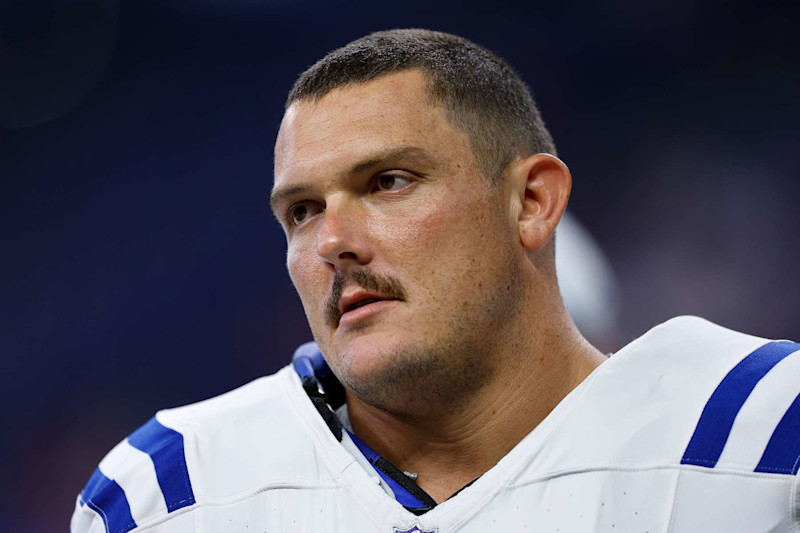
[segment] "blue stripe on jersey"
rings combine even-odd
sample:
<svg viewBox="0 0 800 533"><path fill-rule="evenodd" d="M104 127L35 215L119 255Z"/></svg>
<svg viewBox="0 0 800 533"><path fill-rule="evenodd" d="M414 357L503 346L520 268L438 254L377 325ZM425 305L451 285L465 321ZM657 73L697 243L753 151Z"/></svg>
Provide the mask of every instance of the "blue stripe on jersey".
<svg viewBox="0 0 800 533"><path fill-rule="evenodd" d="M796 475L800 466L800 394L790 406L775 429L754 472L782 473Z"/></svg>
<svg viewBox="0 0 800 533"><path fill-rule="evenodd" d="M132 517L130 507L123 489L114 481L108 478L97 467L81 494L81 501L91 508L102 518L107 532L112 533L124 533L134 529L137 525Z"/></svg>
<svg viewBox="0 0 800 533"><path fill-rule="evenodd" d="M161 425L154 417L127 438L130 445L148 454L151 458L155 467L157 479L162 492L169 512L194 504L195 500L191 485L185 458L183 437L179 432Z"/></svg>
<svg viewBox="0 0 800 533"><path fill-rule="evenodd" d="M393 492L397 501L405 507L416 508L426 508L424 504L396 481L379 469L374 466L376 461L382 457L354 434L347 430L349 435L358 448L368 461L372 464L374 469L389 486Z"/></svg>
<svg viewBox="0 0 800 533"><path fill-rule="evenodd" d="M751 353L742 360L729 372L718 386L706 404L696 428L681 460L681 464L688 464L712 468L716 465L728 438L736 416L756 385L774 366L788 355L800 349L800 344L785 341L767 343Z"/></svg>

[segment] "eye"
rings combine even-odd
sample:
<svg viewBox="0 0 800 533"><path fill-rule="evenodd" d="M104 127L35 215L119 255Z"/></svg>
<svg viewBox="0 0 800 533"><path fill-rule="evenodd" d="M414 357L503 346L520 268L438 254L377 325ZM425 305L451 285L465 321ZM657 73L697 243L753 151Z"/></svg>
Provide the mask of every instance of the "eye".
<svg viewBox="0 0 800 533"><path fill-rule="evenodd" d="M308 202L303 202L292 205L287 212L287 218L291 224L297 226L301 225L311 217L320 212L320 209L315 204Z"/></svg>
<svg viewBox="0 0 800 533"><path fill-rule="evenodd" d="M392 191L404 188L411 183L410 179L398 175L390 174L385 174L378 177L375 183L375 190L382 191Z"/></svg>

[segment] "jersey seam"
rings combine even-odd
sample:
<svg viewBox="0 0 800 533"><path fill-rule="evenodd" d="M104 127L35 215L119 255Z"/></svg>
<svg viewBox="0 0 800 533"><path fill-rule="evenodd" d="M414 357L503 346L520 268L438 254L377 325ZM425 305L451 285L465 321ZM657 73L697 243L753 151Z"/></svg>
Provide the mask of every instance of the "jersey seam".
<svg viewBox="0 0 800 533"><path fill-rule="evenodd" d="M104 519L98 511L88 505L87 501L80 497L78 501L83 502L83 505L78 504L77 511L85 514L91 517L92 523L97 523L97 521L103 524L103 530L107 533L109 533L108 528Z"/></svg>
<svg viewBox="0 0 800 533"><path fill-rule="evenodd" d="M681 476L685 469L679 467L677 474L675 482L671 504L671 509L669 521L667 525L666 533L672 533L673 527L675 520L675 516L677 512L677 507L676 503L681 486L680 481Z"/></svg>
<svg viewBox="0 0 800 533"><path fill-rule="evenodd" d="M776 476L784 476L782 474L755 472L745 472L737 470L733 470L717 468L712 469L694 465L680 464L664 464L662 465L636 466L632 465L600 465L576 467L546 474L525 481L509 484L513 488L526 486L561 477L578 474L602 471L616 471L641 472L659 470L674 470L683 471L687 470L706 473L714 475L731 475L741 477L745 477L767 479L780 479Z"/></svg>
<svg viewBox="0 0 800 533"><path fill-rule="evenodd" d="M106 533L110 533L110 527L107 515L103 509L94 502L90 498L85 501L86 506L91 508L100 518L103 522ZM121 529L120 532L125 531L124 527L136 526L135 522L128 524Z"/></svg>
<svg viewBox="0 0 800 533"><path fill-rule="evenodd" d="M282 482L278 483L271 483L235 496L218 498L205 498L202 500L196 500L195 504L180 509L157 517L153 517L137 526L136 531L142 531L166 522L175 517L206 507L219 507L239 503L269 491L287 489L329 490L339 488L338 484L333 482L313 484L306 484L294 482Z"/></svg>
<svg viewBox="0 0 800 533"><path fill-rule="evenodd" d="M748 472L752 465L724 462L704 460L687 457L686 460L689 461L698 466L697 463L705 464L714 469L718 469L719 467L731 469L744 469L744 472ZM797 463L794 464L796 465L792 468L761 467L759 471L764 473L773 474L793 475L793 473Z"/></svg>

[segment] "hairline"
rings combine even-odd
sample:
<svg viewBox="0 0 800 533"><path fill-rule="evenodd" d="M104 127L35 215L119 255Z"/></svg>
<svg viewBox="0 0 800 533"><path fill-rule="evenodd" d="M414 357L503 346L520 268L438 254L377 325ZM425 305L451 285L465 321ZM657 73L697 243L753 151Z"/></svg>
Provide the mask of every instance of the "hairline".
<svg viewBox="0 0 800 533"><path fill-rule="evenodd" d="M284 110L288 111L290 107L298 103L306 102L317 103L334 91L363 85L385 77L411 71L419 71L424 77L426 101L431 105L438 107L443 113L448 123L467 136L473 161L481 176L492 187L499 185L503 181L501 177L515 157L511 156L505 158L499 168L489 169L478 159L478 137L457 121L458 111L454 105L448 103L449 99L443 95L437 95L436 84L437 80L435 70L423 64L408 66L394 70L387 70L369 78L356 81L349 81L327 88L323 91L316 91L311 94L302 96L290 96L285 103ZM517 156L529 155L530 150L518 150Z"/></svg>

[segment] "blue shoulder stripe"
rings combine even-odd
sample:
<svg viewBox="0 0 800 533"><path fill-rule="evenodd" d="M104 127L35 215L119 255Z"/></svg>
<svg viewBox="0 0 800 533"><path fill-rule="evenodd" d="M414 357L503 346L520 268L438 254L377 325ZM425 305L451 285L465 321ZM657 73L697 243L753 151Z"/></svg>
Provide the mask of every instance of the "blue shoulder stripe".
<svg viewBox="0 0 800 533"><path fill-rule="evenodd" d="M138 526L132 517L130 507L123 489L114 481L108 478L97 467L81 494L81 500L101 517L108 533L125 533Z"/></svg>
<svg viewBox="0 0 800 533"><path fill-rule="evenodd" d="M154 417L127 438L130 445L148 454L151 458L155 467L157 479L162 492L169 512L194 504L195 500L185 459L183 436L178 432L162 425Z"/></svg>
<svg viewBox="0 0 800 533"><path fill-rule="evenodd" d="M800 394L793 402L782 418L772 435L762 456L755 470L757 472L780 473L795 475L800 467Z"/></svg>
<svg viewBox="0 0 800 533"><path fill-rule="evenodd" d="M800 344L786 341L766 343L748 355L729 372L718 386L706 404L690 441L681 460L681 464L688 464L712 468L716 465L725 445L736 417L745 402L759 381L779 362L790 354L800 349Z"/></svg>

